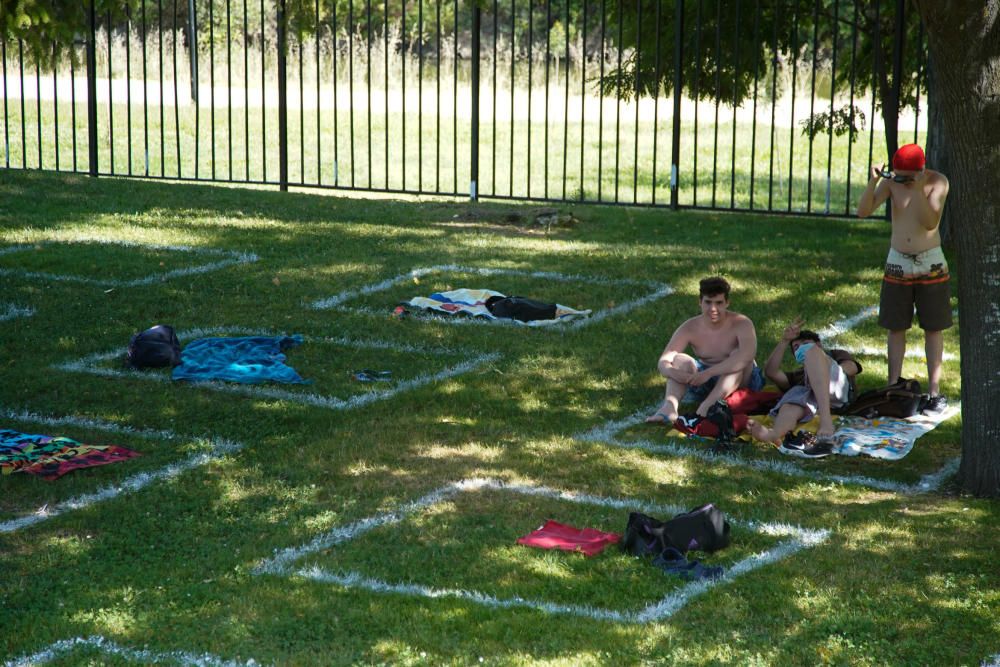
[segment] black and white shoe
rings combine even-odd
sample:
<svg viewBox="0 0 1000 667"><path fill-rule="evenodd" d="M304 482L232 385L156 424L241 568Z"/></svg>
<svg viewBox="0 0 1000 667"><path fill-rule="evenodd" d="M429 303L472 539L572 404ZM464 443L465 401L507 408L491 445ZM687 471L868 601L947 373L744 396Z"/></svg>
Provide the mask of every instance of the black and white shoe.
<svg viewBox="0 0 1000 667"><path fill-rule="evenodd" d="M780 453L793 456L802 456L802 452L816 444L816 439L814 434L808 431L800 430L800 431L787 433L778 448Z"/></svg>
<svg viewBox="0 0 1000 667"><path fill-rule="evenodd" d="M827 457L834 453L835 442L831 439L823 438L818 440L815 444L801 451L798 455L803 458L812 459Z"/></svg>
<svg viewBox="0 0 1000 667"><path fill-rule="evenodd" d="M936 416L941 414L947 410L948 406L947 398L941 394L930 396L921 411L922 414L928 416Z"/></svg>

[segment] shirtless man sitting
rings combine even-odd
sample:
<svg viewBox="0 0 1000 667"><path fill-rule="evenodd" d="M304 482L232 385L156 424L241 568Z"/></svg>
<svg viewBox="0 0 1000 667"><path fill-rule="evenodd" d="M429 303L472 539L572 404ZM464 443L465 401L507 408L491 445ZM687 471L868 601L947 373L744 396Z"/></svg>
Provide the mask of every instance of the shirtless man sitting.
<svg viewBox="0 0 1000 667"><path fill-rule="evenodd" d="M759 390L764 386L764 377L754 360L756 349L756 333L752 321L744 315L729 310L730 284L720 276L700 280L700 299L701 315L688 319L675 331L659 359L657 367L660 374L667 379L664 402L656 412L647 418L646 422L672 425L679 415L679 403L686 397L700 402L695 412L704 418L713 404L741 387ZM689 346L694 356L685 353Z"/></svg>
<svg viewBox="0 0 1000 667"><path fill-rule="evenodd" d="M893 384L900 379L906 343L906 331L912 324L914 305L924 335L930 399L924 413L939 413L947 409L947 400L939 393L943 352L943 330L952 326L948 264L942 251L939 226L949 189L949 181L942 173L926 168L924 151L916 143L899 147L892 160L893 172L887 172L884 165L871 168L869 182L859 201L857 212L859 217L867 217L887 200L891 199L891 240L881 289L879 324L888 331L888 383Z"/></svg>
<svg viewBox="0 0 1000 667"><path fill-rule="evenodd" d="M747 427L754 439L779 445L782 452L816 459L832 452L831 440L835 430L831 410L848 404L854 392L854 377L861 372L861 365L846 351L836 349L827 351L823 347L818 334L802 329L803 320L797 319L785 327L781 338L765 363L765 374L784 394L770 413L774 423L770 429L751 419ZM818 415L820 422L816 434L819 445L807 451L797 451L785 449L783 437L798 424L808 422ZM786 373L781 368L782 359L789 347L802 369Z"/></svg>

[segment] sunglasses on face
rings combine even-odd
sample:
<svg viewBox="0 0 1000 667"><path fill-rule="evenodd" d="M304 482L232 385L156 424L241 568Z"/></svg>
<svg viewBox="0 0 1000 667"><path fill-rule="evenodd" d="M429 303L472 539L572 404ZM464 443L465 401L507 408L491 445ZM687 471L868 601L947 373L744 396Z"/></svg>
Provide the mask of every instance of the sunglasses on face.
<svg viewBox="0 0 1000 667"><path fill-rule="evenodd" d="M886 179L890 179L897 183L909 183L915 181L915 176L910 176L896 175L893 171L889 170L884 170L881 172L881 176Z"/></svg>

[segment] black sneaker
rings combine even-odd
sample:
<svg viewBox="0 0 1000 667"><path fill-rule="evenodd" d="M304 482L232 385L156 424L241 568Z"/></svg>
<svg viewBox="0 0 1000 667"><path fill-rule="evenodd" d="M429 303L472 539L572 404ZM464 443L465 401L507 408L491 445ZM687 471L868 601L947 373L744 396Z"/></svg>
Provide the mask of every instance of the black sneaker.
<svg viewBox="0 0 1000 667"><path fill-rule="evenodd" d="M833 454L834 442L829 439L818 439L815 444L799 452L798 456L809 459L822 458Z"/></svg>
<svg viewBox="0 0 1000 667"><path fill-rule="evenodd" d="M926 403L922 409L921 413L928 416L934 416L939 415L946 411L948 407L948 403L947 399L944 395L938 394L929 397Z"/></svg>
<svg viewBox="0 0 1000 667"><path fill-rule="evenodd" d="M795 433L791 432L787 433L778 448L781 453L794 456L801 456L804 450L813 446L816 444L816 438L814 434L808 431L801 430Z"/></svg>

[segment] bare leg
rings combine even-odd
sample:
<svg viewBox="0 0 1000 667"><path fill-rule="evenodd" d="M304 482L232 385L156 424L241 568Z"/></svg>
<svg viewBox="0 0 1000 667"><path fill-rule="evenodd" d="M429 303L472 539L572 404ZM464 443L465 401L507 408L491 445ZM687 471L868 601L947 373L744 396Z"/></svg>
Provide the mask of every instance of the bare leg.
<svg viewBox="0 0 1000 667"><path fill-rule="evenodd" d="M903 359L905 353L906 341L906 330L899 330L897 331L889 331L887 343L888 365L888 384L892 384L898 381L901 375Z"/></svg>
<svg viewBox="0 0 1000 667"><path fill-rule="evenodd" d="M931 396L940 394L940 380L942 367L943 349L943 331L925 331L925 353L927 362L928 378L928 391Z"/></svg>
<svg viewBox="0 0 1000 667"><path fill-rule="evenodd" d="M802 406L790 403L782 404L773 422L772 428L769 429L752 419L748 420L748 429L754 439L779 445L785 435L794 428L805 414L805 410Z"/></svg>
<svg viewBox="0 0 1000 667"><path fill-rule="evenodd" d="M820 424L816 436L821 437L828 437L833 435L835 431L830 410L830 357L818 347L813 347L807 352L804 364L807 381L815 397Z"/></svg>
<svg viewBox="0 0 1000 667"><path fill-rule="evenodd" d="M679 404L688 389L688 384L676 380L667 376L662 368L660 373L667 378L664 401L654 414L646 418L646 423L663 423L669 426L677 419L679 412ZM694 358L686 354L678 354L674 356L671 368L690 375L697 371L697 365Z"/></svg>

